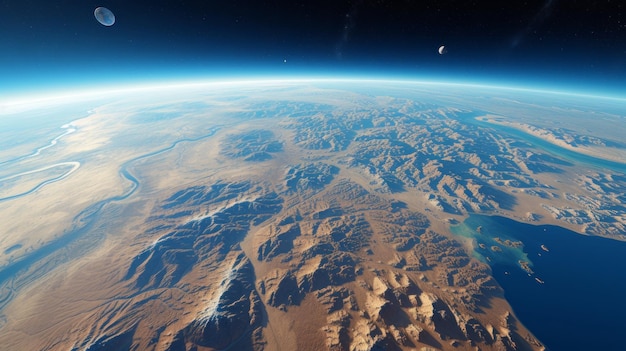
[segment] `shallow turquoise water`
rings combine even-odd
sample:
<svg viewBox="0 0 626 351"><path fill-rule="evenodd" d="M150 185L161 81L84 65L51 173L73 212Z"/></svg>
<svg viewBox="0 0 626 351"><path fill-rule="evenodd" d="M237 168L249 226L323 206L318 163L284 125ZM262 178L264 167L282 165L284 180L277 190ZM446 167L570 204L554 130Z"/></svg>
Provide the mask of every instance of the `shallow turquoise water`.
<svg viewBox="0 0 626 351"><path fill-rule="evenodd" d="M494 277L504 289L506 298L511 304L518 318L551 350L623 350L624 346L622 333L626 328L626 242L586 236L555 226L536 226L496 216L471 215L465 222L451 228L454 233L471 239L476 244L474 254L492 267ZM510 243L521 242L523 246L514 248L498 243L496 237L510 240ZM519 260L526 260L533 273L529 273L520 266ZM480 248L479 243L485 244L485 248ZM495 251L491 246L500 246ZM480 226L480 232L475 230Z"/></svg>
<svg viewBox="0 0 626 351"><path fill-rule="evenodd" d="M529 134L514 128L481 121L471 118L470 123L485 127L490 128L533 144L534 146L559 158L574 164L588 166L599 169L604 169L626 174L626 163L616 162L587 155L558 146L538 137Z"/></svg>

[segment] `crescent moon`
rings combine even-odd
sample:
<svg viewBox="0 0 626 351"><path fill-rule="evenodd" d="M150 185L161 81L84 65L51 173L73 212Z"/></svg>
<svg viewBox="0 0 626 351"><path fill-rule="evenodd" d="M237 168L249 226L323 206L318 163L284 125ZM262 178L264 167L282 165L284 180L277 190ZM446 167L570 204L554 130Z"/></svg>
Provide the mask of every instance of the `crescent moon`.
<svg viewBox="0 0 626 351"><path fill-rule="evenodd" d="M441 55L445 54L446 52L447 54L447 47L446 49L445 45L441 45L438 50L438 53Z"/></svg>

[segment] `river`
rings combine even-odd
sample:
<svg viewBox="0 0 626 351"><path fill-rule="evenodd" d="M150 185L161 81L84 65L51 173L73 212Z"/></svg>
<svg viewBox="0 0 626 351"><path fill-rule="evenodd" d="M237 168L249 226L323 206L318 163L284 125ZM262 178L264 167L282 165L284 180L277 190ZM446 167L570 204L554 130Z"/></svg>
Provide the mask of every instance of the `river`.
<svg viewBox="0 0 626 351"><path fill-rule="evenodd" d="M60 263L67 261L70 257L62 258L54 257L57 252L80 240L91 242L88 237L95 234L90 231L100 217L103 208L111 203L125 200L136 192L140 185L140 181L131 172L129 168L138 161L159 155L173 149L179 144L185 142L195 142L213 136L219 128L215 127L206 134L193 138L186 138L180 139L162 148L135 157L123 163L120 168L119 173L125 180L130 182L130 186L121 194L111 196L90 205L74 217L70 228L56 239L47 243L36 250L30 252L0 268L0 311L9 303L16 292L20 288L54 268ZM11 197L8 201L24 196L34 196L32 191ZM73 247L72 252L73 257L85 252ZM65 177L59 177L47 182L46 184L63 179ZM37 269L31 269L36 263ZM0 315L0 326L2 321ZM30 154L24 157L31 157ZM50 264L45 263L50 260Z"/></svg>

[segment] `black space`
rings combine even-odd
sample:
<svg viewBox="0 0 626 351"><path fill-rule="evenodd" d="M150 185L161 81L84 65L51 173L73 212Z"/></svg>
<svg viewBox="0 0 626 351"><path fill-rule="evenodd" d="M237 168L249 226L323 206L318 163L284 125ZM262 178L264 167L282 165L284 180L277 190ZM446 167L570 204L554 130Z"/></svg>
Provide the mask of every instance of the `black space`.
<svg viewBox="0 0 626 351"><path fill-rule="evenodd" d="M0 63L7 74L60 71L72 74L88 69L136 71L168 72L201 70L205 72L226 72L233 67L244 66L249 70L271 71L287 64L300 71L349 70L366 75L370 72L404 71L410 74L445 71L463 72L469 76L528 76L532 79L545 80L564 78L584 84L586 80L611 83L618 86L617 78L626 78L626 26L625 3L621 1L593 1L565 0L497 2L487 1L446 1L374 0L262 1L240 0L218 1L214 0L192 1L65 0L52 2L2 0L0 8L0 45L3 53ZM105 6L116 14L116 24L105 28L94 19L93 10L98 6ZM441 56L436 53L440 45L448 46L448 54Z"/></svg>

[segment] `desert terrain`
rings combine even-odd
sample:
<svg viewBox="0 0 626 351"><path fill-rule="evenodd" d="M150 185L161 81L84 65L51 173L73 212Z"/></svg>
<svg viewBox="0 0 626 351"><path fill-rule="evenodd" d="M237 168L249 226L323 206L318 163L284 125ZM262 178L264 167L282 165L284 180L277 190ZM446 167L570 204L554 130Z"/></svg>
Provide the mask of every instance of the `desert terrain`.
<svg viewBox="0 0 626 351"><path fill-rule="evenodd" d="M474 122L483 116L502 115L507 111L455 107L450 98L428 99L428 89L414 91L415 98L359 94L335 88L322 89L311 86L279 87L269 86L162 96L166 103L139 105L123 100L94 108L88 116L70 121L71 133L56 130L57 143L38 155L11 162L13 173L2 174L0 220L6 224L0 243L1 316L0 343L11 349L69 350L217 350L230 349L301 350L543 350L543 344L518 321L486 263L473 257L471 245L450 233L450 225L461 221L470 213L496 214L522 221L563 226L584 234L626 240L626 176L618 170L586 167L550 154L529 142ZM1 155L11 160L9 149Z"/></svg>

